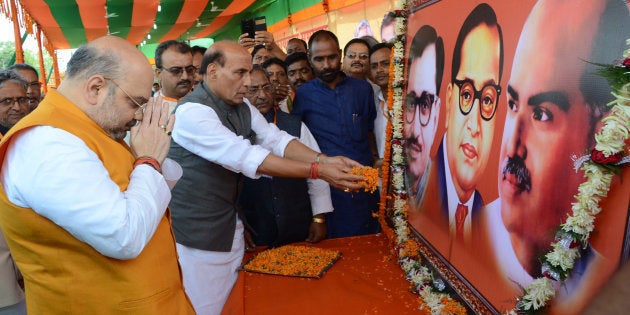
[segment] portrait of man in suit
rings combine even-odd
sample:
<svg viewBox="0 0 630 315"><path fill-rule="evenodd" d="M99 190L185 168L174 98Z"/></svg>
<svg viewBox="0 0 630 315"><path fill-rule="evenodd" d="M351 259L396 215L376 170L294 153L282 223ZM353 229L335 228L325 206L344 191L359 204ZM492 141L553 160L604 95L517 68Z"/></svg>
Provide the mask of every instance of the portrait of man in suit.
<svg viewBox="0 0 630 315"><path fill-rule="evenodd" d="M444 46L443 41L432 26L424 25L414 35L408 56L409 78L403 123L403 135L405 139L405 152L407 164L406 176L408 184L409 196L408 201L415 209L422 203L431 167L430 151L436 134L440 112L440 100L439 96L444 67Z"/></svg>
<svg viewBox="0 0 630 315"><path fill-rule="evenodd" d="M451 81L446 87L445 112L445 125L446 131L438 150L435 160L438 173L438 191L444 218L448 218L448 228L451 239L469 245L471 242L473 226L484 203L481 195L476 189L486 169L492 146L495 127L494 117L502 90L500 84L503 65L503 45L502 32L494 10L488 4L480 4L474 8L463 23L456 40L452 58Z"/></svg>

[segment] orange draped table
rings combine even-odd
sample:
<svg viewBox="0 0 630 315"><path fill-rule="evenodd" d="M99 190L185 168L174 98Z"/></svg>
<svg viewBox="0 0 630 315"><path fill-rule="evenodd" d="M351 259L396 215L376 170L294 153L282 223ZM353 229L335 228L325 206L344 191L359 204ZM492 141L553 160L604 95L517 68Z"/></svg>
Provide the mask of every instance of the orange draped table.
<svg viewBox="0 0 630 315"><path fill-rule="evenodd" d="M311 279L261 274L240 271L239 276L223 311L223 315L242 314L254 314L258 315L273 314L409 314L418 313L418 296L410 293L410 285L405 279L402 271L398 265L394 256L390 255L388 241L384 235L380 234L325 240L316 244L303 243L297 244L341 251L343 255L320 279ZM246 253L244 261L250 259L254 255Z"/></svg>

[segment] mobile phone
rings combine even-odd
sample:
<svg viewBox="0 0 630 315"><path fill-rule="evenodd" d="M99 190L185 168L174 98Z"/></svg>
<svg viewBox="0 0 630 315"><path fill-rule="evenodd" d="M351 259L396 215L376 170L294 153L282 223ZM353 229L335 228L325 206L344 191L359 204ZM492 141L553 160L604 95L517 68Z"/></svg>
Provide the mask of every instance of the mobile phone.
<svg viewBox="0 0 630 315"><path fill-rule="evenodd" d="M265 16L260 16L262 17L256 17L254 20L254 30L257 31L267 31L266 18Z"/></svg>
<svg viewBox="0 0 630 315"><path fill-rule="evenodd" d="M253 39L255 36L255 27L254 20L252 19L242 19L241 22L241 34L249 34L246 36Z"/></svg>

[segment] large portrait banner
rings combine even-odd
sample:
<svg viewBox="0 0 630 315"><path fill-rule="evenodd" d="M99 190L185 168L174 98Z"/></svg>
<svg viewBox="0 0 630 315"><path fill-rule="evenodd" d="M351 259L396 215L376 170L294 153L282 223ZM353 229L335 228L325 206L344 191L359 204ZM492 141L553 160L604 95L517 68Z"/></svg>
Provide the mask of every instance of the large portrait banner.
<svg viewBox="0 0 630 315"><path fill-rule="evenodd" d="M595 144L594 136L611 108L606 105L614 99L609 83L597 73L596 63L608 64L621 58L630 34L630 20L627 2L620 0L556 0L472 1L442 0L409 2L406 42L406 86L403 116L403 132L409 223L424 246L432 251L425 257L435 265L446 265L448 270L440 270L462 297L470 305L482 305L488 313L501 313L514 308L518 296L534 281L545 273L541 257L550 251L559 227L568 217L580 185L584 180L584 171L574 168L574 159L589 153ZM594 222L595 228L586 245L580 248L579 255L569 276L555 288L557 293L549 308L552 314L576 314L583 310L611 276L628 259L628 214L630 199L630 172L626 166L620 175L613 178L608 197L599 204L603 210ZM474 295L463 294L457 287L463 287Z"/></svg>

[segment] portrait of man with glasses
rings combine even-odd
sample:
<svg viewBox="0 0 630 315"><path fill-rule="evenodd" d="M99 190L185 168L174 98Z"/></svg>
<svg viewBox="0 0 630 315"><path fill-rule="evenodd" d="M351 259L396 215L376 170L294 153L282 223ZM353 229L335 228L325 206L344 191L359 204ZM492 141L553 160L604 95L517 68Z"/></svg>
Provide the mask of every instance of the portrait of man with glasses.
<svg viewBox="0 0 630 315"><path fill-rule="evenodd" d="M495 127L495 115L501 93L500 85L503 63L503 47L502 32L493 9L488 4L480 4L471 12L463 23L455 43L452 59L451 82L446 86L445 101L445 125L446 131L435 158L438 179L437 188L443 216L447 221L452 255L454 242L459 242L469 249L475 245L472 238L484 201L476 188L483 178L491 153Z"/></svg>
<svg viewBox="0 0 630 315"><path fill-rule="evenodd" d="M422 202L431 167L431 159L430 154L437 129L440 110L440 100L439 95L444 69L444 46L442 38L438 36L436 30L428 25L424 25L414 35L408 56L409 80L405 102L404 124L403 133L405 140L405 152L407 164L406 177L410 203L413 208L417 208Z"/></svg>

